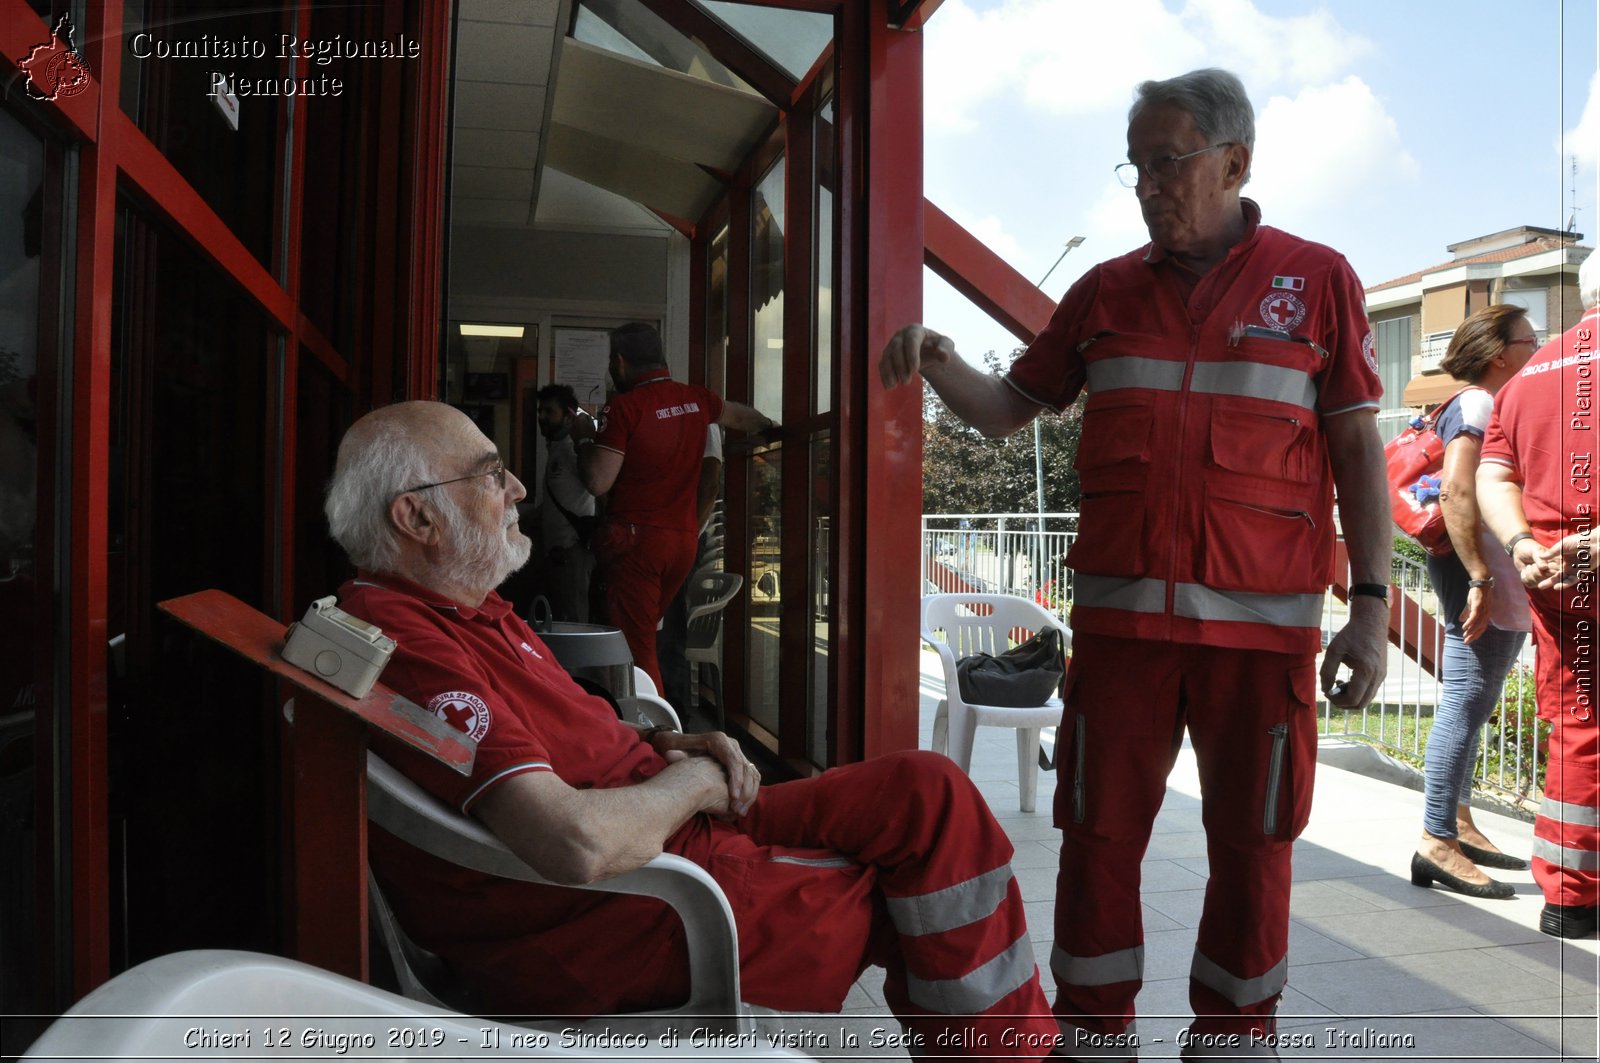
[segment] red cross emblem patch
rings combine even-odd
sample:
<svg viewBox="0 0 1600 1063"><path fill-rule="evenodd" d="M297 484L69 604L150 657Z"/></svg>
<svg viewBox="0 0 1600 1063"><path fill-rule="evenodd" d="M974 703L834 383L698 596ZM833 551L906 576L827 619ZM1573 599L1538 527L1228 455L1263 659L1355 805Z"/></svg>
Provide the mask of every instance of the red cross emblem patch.
<svg viewBox="0 0 1600 1063"><path fill-rule="evenodd" d="M1306 307L1299 297L1288 291L1274 291L1264 298L1258 306L1262 319L1267 326L1278 331L1288 332L1297 326L1306 316Z"/></svg>
<svg viewBox="0 0 1600 1063"><path fill-rule="evenodd" d="M454 728L466 734L475 741L481 741L489 728L491 713L485 702L474 694L460 691L452 691L436 695L428 704L429 710Z"/></svg>

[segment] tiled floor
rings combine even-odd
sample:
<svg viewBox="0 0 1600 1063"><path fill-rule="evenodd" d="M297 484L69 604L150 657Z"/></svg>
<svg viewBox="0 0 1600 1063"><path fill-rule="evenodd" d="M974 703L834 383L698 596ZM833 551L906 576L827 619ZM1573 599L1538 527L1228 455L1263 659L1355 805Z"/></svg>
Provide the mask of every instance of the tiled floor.
<svg viewBox="0 0 1600 1063"><path fill-rule="evenodd" d="M1318 771L1312 820L1295 848L1289 984L1279 1012L1280 1033L1303 1034L1309 1047L1282 1050L1283 1058L1362 1060L1596 1060L1600 950L1594 942L1562 942L1537 932L1541 900L1529 872L1493 872L1518 888L1509 901L1478 900L1410 884L1407 865L1420 829L1421 793L1322 764ZM1189 1020L1187 975L1207 870L1194 760L1187 749L1178 762L1143 865L1147 979L1138 1000L1143 1060L1176 1059L1175 1037ZM978 734L971 775L1016 844L1014 865L1047 989L1058 837L1049 817L1056 777L1041 773L1037 812L1019 813L1014 731L984 728ZM841 1056L837 1036L825 1058L904 1054L896 1051L867 1052L873 1029L897 1029L884 1010L879 977L868 973L849 998L844 1023L857 1033L862 1047ZM1509 852L1528 853L1532 824L1483 810L1474 815L1487 834ZM943 688L934 657L924 654L922 745L928 748L934 705Z"/></svg>

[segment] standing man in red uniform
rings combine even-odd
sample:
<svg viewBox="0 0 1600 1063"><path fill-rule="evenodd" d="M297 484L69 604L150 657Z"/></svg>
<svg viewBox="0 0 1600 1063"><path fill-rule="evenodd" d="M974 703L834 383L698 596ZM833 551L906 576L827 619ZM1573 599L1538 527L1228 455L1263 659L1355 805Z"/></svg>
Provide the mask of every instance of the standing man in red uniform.
<svg viewBox="0 0 1600 1063"><path fill-rule="evenodd" d="M1334 704L1356 708L1372 698L1384 676L1391 532L1375 413L1381 392L1360 282L1339 253L1263 225L1258 206L1241 195L1253 154L1253 112L1239 79L1224 70L1202 70L1140 87L1129 117L1127 159L1116 171L1137 196L1152 242L1129 254L1097 265L1069 290L1046 328L1003 378L983 374L958 357L951 339L919 324L898 331L879 365L885 387L922 375L956 414L992 438L1015 432L1046 408L1065 409L1086 386L1090 393L1077 460L1083 491L1079 536L1072 550L1074 648L1060 742L1055 818L1063 833L1052 968L1065 1056L1129 1061L1139 1054L1133 1007L1143 969L1139 866L1186 728L1199 762L1210 872L1190 977L1194 1020L1183 1056L1272 1056L1273 1015L1286 980L1291 846L1308 818L1315 756L1319 620L1334 561L1333 489L1354 569L1348 622L1328 647L1321 678ZM1352 668L1348 683L1334 687L1342 665Z"/></svg>
<svg viewBox="0 0 1600 1063"><path fill-rule="evenodd" d="M1501 391L1486 435L1478 473L1478 493L1484 521L1512 556L1530 596L1537 649L1536 697L1539 716L1552 724L1544 793L1535 827L1533 872L1545 898L1539 929L1562 938L1593 938L1600 923L1600 723L1595 680L1600 658L1600 590L1596 583L1596 559L1600 546L1600 494L1596 484L1597 378L1596 339L1600 329L1600 256L1591 253L1579 270L1579 288L1584 311L1578 322L1544 347Z"/></svg>
<svg viewBox="0 0 1600 1063"><path fill-rule="evenodd" d="M386 683L476 741L473 771L465 777L398 743L380 743L384 756L435 796L481 821L534 869L553 882L584 883L637 868L665 850L695 861L722 886L738 926L742 996L751 1003L792 1011L837 1011L865 965L885 966L884 997L918 1044L917 1054L1040 1059L1055 1040L1006 835L971 782L946 757L905 751L769 787L728 736L638 728L620 720L606 701L583 692L494 588L529 557L529 542L518 529L516 504L525 490L470 418L443 403L411 402L374 410L345 433L326 504L330 530L360 571L339 593L342 608L381 627L398 645L383 675ZM408 932L474 984L489 1011L588 1015L671 1006L687 996L687 956L681 930L655 900L572 891L503 879L436 860L374 830L372 862Z"/></svg>
<svg viewBox="0 0 1600 1063"><path fill-rule="evenodd" d="M658 331L646 323L631 323L611 332L609 370L620 394L601 410L599 427L591 439L575 428L581 473L590 495L609 495L609 506L591 544L605 582L610 621L622 631L637 665L649 674L659 690L664 688L656 653L656 627L691 570L699 533L697 496L708 425L720 424L737 431L758 432L774 428L774 422L751 407L723 399L708 389L671 380Z"/></svg>

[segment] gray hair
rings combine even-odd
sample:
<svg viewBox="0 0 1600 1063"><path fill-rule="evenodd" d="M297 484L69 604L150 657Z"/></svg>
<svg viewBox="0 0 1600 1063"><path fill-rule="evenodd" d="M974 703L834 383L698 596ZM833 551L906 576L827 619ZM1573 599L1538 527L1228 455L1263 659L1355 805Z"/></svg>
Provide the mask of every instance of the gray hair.
<svg viewBox="0 0 1600 1063"><path fill-rule="evenodd" d="M358 568L376 572L392 572L399 561L399 543L389 517L390 500L407 489L436 480L438 475L418 436L396 421L377 421L346 437L332 478L327 488L324 507L331 534Z"/></svg>
<svg viewBox="0 0 1600 1063"><path fill-rule="evenodd" d="M1583 307L1586 311L1600 304L1600 256L1591 251L1580 266L1578 276L1580 300Z"/></svg>
<svg viewBox="0 0 1600 1063"><path fill-rule="evenodd" d="M1156 105L1174 106L1192 116L1196 130L1211 143L1234 142L1244 145L1253 151L1255 133L1253 108L1241 80L1231 72L1218 68L1204 68L1162 81L1147 80L1137 86L1136 97L1128 116L1130 122L1146 107ZM1248 169L1243 180L1249 181Z"/></svg>

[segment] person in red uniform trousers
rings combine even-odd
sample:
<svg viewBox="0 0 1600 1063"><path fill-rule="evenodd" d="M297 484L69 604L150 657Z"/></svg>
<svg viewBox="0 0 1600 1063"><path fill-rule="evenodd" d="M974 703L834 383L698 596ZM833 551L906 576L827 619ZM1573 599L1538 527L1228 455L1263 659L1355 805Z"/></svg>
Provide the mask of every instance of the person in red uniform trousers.
<svg viewBox="0 0 1600 1063"><path fill-rule="evenodd" d="M1484 521L1510 553L1530 597L1537 650L1536 698L1538 715L1551 724L1543 799L1535 823L1532 870L1545 898L1539 929L1558 938L1593 938L1600 923L1600 735L1595 684L1600 632L1600 588L1596 584L1596 551L1600 549L1600 498L1596 482L1596 339L1600 324L1600 258L1592 254L1580 266L1579 289L1584 310L1578 322L1544 346L1500 392L1485 440L1478 473L1478 492Z"/></svg>
<svg viewBox="0 0 1600 1063"><path fill-rule="evenodd" d="M1320 678L1334 704L1351 708L1367 704L1384 677L1391 536L1382 445L1374 420L1381 392L1360 282L1339 253L1262 224L1259 206L1241 196L1253 156L1253 112L1241 82L1229 72L1209 69L1139 86L1117 175L1135 192L1152 242L1091 268L1064 296L1048 325L1004 377L986 375L958 357L951 339L919 323L904 327L887 343L879 368L886 388L922 375L956 414L992 438L1013 433L1046 408L1062 410L1088 388L1077 466L1083 490L1079 535L1072 550L1074 651L1067 680L1054 817L1063 834L1052 961L1062 1050L1068 1057L1127 1060L1139 1055L1133 1008L1143 969L1139 866L1186 729L1199 765L1210 870L1189 981L1195 1019L1182 1040L1184 1056L1275 1056L1273 1015L1286 981L1291 846L1308 818L1315 761L1318 629L1335 556L1332 504L1335 486L1353 574L1348 621L1328 646Z"/></svg>
<svg viewBox="0 0 1600 1063"><path fill-rule="evenodd" d="M560 884L589 882L639 867L664 850L694 860L722 886L737 922L743 995L751 1003L792 1011L837 1011L864 967L886 966L885 998L925 1054L1039 1058L1053 1045L1054 1031L1011 867L1012 845L974 787L946 758L915 750L838 768L817 777L763 787L757 770L728 736L641 729L620 720L609 703L580 689L494 588L528 559L530 545L517 526L516 503L526 492L470 418L443 403L411 402L379 409L358 420L342 441L325 505L331 531L360 572L339 591L341 608L380 627L398 643L383 681L476 740L474 769L466 778L398 743L376 739L381 753L426 790L482 822L543 876ZM590 1015L673 1006L687 997L687 960L681 928L655 900L569 890L501 879L438 861L373 828L370 857L403 925L473 983L490 1012Z"/></svg>
<svg viewBox="0 0 1600 1063"><path fill-rule="evenodd" d="M622 631L637 666L645 670L659 689L665 689L657 659L656 628L691 571L700 529L697 498L708 425L720 424L736 431L757 432L773 429L776 423L751 407L723 399L708 389L671 380L657 329L647 323L632 323L611 331L609 369L619 394L602 409L597 430L590 437L585 426L574 429L581 474L590 495L609 495L605 515L591 543L603 578L610 622Z"/></svg>

